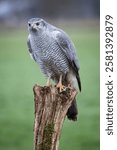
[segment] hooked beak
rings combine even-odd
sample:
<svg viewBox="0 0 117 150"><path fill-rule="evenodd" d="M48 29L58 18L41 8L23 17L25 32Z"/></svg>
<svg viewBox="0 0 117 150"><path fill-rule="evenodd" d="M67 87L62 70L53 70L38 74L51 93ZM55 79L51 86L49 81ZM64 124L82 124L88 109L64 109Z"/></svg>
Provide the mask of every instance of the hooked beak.
<svg viewBox="0 0 117 150"><path fill-rule="evenodd" d="M36 25L37 24L32 24L31 26L31 30L36 31L37 30Z"/></svg>

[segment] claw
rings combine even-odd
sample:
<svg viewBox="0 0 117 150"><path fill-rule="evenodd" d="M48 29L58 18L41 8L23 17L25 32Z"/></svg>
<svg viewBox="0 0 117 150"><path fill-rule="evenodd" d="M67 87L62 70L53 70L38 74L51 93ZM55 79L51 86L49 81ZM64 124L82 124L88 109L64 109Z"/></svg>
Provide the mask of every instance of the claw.
<svg viewBox="0 0 117 150"><path fill-rule="evenodd" d="M60 93L66 90L66 87L60 83L58 83L56 87L58 88Z"/></svg>
<svg viewBox="0 0 117 150"><path fill-rule="evenodd" d="M66 88L63 84L62 86L62 75L60 75L60 78L58 84L56 86L59 90L60 93L66 90Z"/></svg>

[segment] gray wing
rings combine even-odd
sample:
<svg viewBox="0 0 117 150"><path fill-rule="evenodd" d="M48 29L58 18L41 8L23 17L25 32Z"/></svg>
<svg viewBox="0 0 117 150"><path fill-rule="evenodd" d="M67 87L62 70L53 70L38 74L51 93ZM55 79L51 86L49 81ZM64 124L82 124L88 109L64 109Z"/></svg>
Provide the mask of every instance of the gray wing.
<svg viewBox="0 0 117 150"><path fill-rule="evenodd" d="M29 36L27 42L29 53L32 59L36 61L35 56L34 56L32 48L31 47L30 38Z"/></svg>
<svg viewBox="0 0 117 150"><path fill-rule="evenodd" d="M67 34L63 31L59 30L54 30L53 33L53 35L57 43L61 49L65 54L68 59L69 62L76 75L77 81L78 81L78 85L81 92L81 83L79 73L79 69L80 69L78 60L76 56L76 51L74 46L72 42L69 38Z"/></svg>

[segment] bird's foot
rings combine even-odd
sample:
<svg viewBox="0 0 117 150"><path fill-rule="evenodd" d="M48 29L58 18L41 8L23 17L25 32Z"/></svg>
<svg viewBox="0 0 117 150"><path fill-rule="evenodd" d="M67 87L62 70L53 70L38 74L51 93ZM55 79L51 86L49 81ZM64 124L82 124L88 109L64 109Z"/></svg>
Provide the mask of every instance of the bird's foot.
<svg viewBox="0 0 117 150"><path fill-rule="evenodd" d="M61 94L63 91L66 91L66 87L60 83L59 82L56 86L58 89Z"/></svg>
<svg viewBox="0 0 117 150"><path fill-rule="evenodd" d="M67 86L68 89L73 89L73 88L70 82Z"/></svg>

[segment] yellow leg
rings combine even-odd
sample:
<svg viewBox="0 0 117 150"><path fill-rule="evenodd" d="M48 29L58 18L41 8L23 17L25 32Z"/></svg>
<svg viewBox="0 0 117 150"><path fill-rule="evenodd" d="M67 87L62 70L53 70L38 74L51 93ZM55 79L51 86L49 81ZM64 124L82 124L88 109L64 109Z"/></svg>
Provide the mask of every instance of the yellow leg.
<svg viewBox="0 0 117 150"><path fill-rule="evenodd" d="M58 83L56 87L58 88L60 93L65 90L65 86L63 85L62 84L62 75L60 75L60 78Z"/></svg>
<svg viewBox="0 0 117 150"><path fill-rule="evenodd" d="M51 78L50 75L47 80L47 81L46 85L49 86L51 85L51 80L50 82Z"/></svg>

